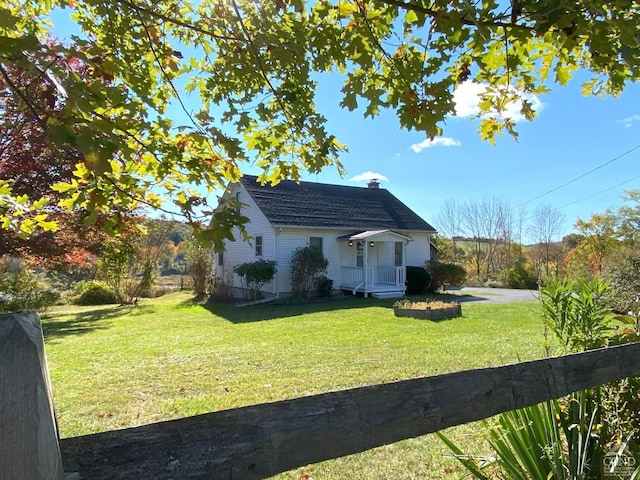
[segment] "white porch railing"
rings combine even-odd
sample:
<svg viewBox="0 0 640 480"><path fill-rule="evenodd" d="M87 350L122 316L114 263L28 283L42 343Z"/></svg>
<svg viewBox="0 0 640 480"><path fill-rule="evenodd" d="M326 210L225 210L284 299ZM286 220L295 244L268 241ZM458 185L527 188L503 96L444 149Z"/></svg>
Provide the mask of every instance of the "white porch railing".
<svg viewBox="0 0 640 480"><path fill-rule="evenodd" d="M404 267L379 266L377 267L367 267L367 285L372 286L376 284L394 285L400 287L404 287L405 281L405 272ZM350 287L355 287L364 283L364 267L359 267L341 266L341 286Z"/></svg>
<svg viewBox="0 0 640 480"><path fill-rule="evenodd" d="M362 267L355 267L341 266L341 280L340 282L341 286L354 287L364 282L363 269Z"/></svg>
<svg viewBox="0 0 640 480"><path fill-rule="evenodd" d="M375 267L368 267L366 271L367 277L366 275L367 285L371 286L375 283L376 273Z"/></svg>
<svg viewBox="0 0 640 480"><path fill-rule="evenodd" d="M386 284L390 284L398 286L404 286L405 282L405 269L402 267L395 267L377 266L376 269L376 278L375 283Z"/></svg>

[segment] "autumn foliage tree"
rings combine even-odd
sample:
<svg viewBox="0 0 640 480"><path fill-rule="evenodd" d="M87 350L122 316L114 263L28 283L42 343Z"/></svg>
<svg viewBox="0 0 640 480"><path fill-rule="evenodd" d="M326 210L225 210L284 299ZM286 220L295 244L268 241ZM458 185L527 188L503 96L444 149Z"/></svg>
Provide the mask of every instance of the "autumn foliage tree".
<svg viewBox="0 0 640 480"><path fill-rule="evenodd" d="M10 185L12 194L17 198L12 210L19 210L21 204L38 202L44 207L47 198L52 195L57 196L51 188L53 184L62 181L71 181L74 165L81 160L81 154L76 150L66 148L62 145L52 142L47 135L47 123L49 118L54 117L61 107L53 87L17 64L4 69L0 78L0 181L5 186ZM22 232L13 232L7 228L0 229L0 254L21 253L51 257L62 256L67 248L59 248L58 237L51 233L52 224L46 224L45 230L34 231L31 227L33 222L27 222ZM25 101L13 94L18 85L22 87L22 95ZM5 227L9 226L10 221L5 220Z"/></svg>
<svg viewBox="0 0 640 480"><path fill-rule="evenodd" d="M55 136L50 127L65 109L65 100L58 90L65 87L61 84L56 84L45 76L35 74L29 69L17 64L2 69L0 77L0 185L10 189L16 200L9 209L14 216L5 220L4 228L0 228L0 255L18 255L38 265L64 269L68 273L73 274L79 271L92 271L95 267L96 255L106 237L101 224L107 217L103 216L92 226L82 221L87 212L80 205L70 210L59 205L64 196L52 187L61 182L73 182L75 166L84 161L84 155L72 145ZM80 76L90 75L88 68L76 60L53 56L48 60L61 63L67 73ZM40 211L29 212L29 205L39 207ZM20 89L20 95L15 95L15 89ZM13 222L21 217L22 223Z"/></svg>
<svg viewBox="0 0 640 480"><path fill-rule="evenodd" d="M618 242L616 232L617 217L612 211L608 210L600 214L596 213L591 215L588 220L578 219L575 224L576 229L584 236L580 246L585 249L595 274L602 273L607 258Z"/></svg>

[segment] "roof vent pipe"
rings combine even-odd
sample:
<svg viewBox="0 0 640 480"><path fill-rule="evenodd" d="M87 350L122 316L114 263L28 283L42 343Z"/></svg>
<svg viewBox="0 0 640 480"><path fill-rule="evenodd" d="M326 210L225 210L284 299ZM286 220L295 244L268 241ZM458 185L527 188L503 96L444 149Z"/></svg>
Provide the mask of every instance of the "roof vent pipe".
<svg viewBox="0 0 640 480"><path fill-rule="evenodd" d="M368 188L376 188L376 189L380 187L380 183L376 180L378 179L372 179L367 185Z"/></svg>

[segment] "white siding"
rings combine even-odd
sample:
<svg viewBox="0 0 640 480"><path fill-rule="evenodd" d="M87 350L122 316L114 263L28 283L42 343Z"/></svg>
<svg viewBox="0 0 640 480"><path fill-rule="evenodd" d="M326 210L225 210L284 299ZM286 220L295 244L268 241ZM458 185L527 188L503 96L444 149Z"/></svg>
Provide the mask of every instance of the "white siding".
<svg viewBox="0 0 640 480"><path fill-rule="evenodd" d="M394 266L394 250L395 242L386 241L384 242L376 242L376 245L374 249L376 256L375 263L371 265Z"/></svg>
<svg viewBox="0 0 640 480"><path fill-rule="evenodd" d="M246 231L252 238L251 243L243 241L239 229L234 227L233 234L236 242L225 241L225 251L223 255L224 266L221 272L219 268L216 275L225 279L232 279L233 286L240 288L242 284L241 279L232 273L236 265L261 259L268 260L276 260L276 240L273 228L267 219L241 184L236 184L228 194L233 198L239 193L238 200L244 204L241 210L242 215L246 216L250 220L245 226ZM262 257L256 256L253 238L262 235L263 243ZM270 293L275 293L275 282L273 281L263 286L263 291Z"/></svg>
<svg viewBox="0 0 640 480"><path fill-rule="evenodd" d="M412 241L409 242L406 249L406 264L409 266L424 266L430 259L430 234L425 232L407 232L408 235L412 237Z"/></svg>
<svg viewBox="0 0 640 480"><path fill-rule="evenodd" d="M318 236L323 237L323 252L329 263L327 275L334 283L334 289L340 287L341 266L356 266L356 241L350 247L346 241L338 241L337 238L354 231L348 231L333 229L282 227L278 232L278 265L277 282L279 294L288 294L291 290L289 271L290 265L289 261L296 248L309 245L309 237ZM424 266L430 259L430 234L423 232L401 232L405 234L411 236L412 240L406 245L406 265ZM368 266L395 266L395 238L394 241L376 241L373 248L367 243Z"/></svg>
<svg viewBox="0 0 640 480"><path fill-rule="evenodd" d="M340 249L340 243L345 243L336 241L337 237L345 234L345 232L340 230L307 228L283 227L282 229L276 228L278 236L278 270L277 277L278 289L280 293L289 293L291 290L291 285L289 272L291 256L297 248L309 246L309 237L323 237L323 253L329 263L327 271L327 276L334 281L334 288L338 288L339 285L341 260Z"/></svg>

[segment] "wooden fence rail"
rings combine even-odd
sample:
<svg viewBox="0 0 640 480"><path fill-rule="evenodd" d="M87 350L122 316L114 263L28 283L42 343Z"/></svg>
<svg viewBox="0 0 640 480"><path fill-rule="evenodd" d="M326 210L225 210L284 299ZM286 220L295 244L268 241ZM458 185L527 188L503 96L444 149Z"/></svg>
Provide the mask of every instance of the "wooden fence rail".
<svg viewBox="0 0 640 480"><path fill-rule="evenodd" d="M363 451L371 448L430 433L448 427L482 419L506 411L530 405L619 379L640 375L640 342L567 356L377 385L224 411L125 429L60 440L58 451L44 353L41 347L42 335L37 313L0 315L0 478L37 480L60 478L59 451L69 478L98 480L153 479L261 479L304 465ZM33 466L38 467L25 474L21 472ZM43 465L52 467L45 473Z"/></svg>
<svg viewBox="0 0 640 480"><path fill-rule="evenodd" d="M640 375L640 343L636 343L561 357L372 386L253 406L131 428L61 440L61 450L66 469L78 473L80 479L261 479L304 465L363 451L371 448L430 433L448 427L482 419L506 411L526 406L627 377Z"/></svg>

